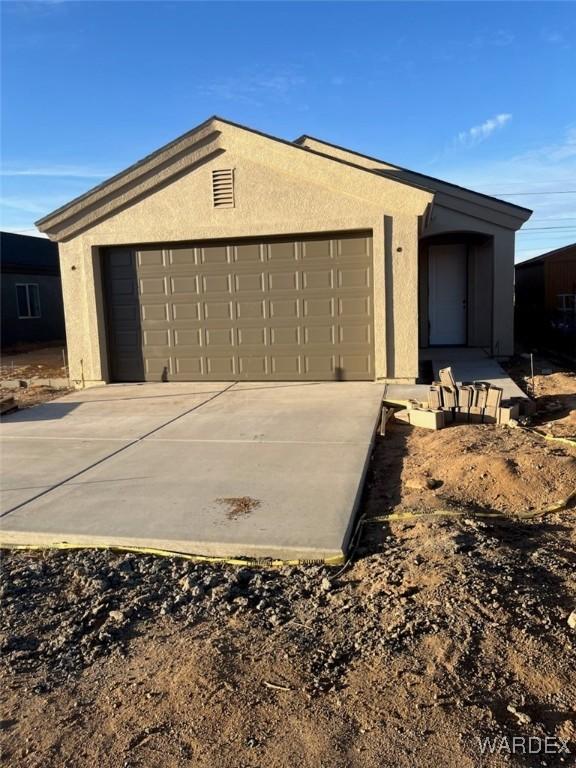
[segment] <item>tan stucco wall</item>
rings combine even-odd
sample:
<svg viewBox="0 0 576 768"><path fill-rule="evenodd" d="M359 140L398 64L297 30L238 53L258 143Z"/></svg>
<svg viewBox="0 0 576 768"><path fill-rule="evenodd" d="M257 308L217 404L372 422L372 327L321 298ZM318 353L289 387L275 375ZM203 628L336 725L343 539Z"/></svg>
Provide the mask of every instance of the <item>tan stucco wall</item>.
<svg viewBox="0 0 576 768"><path fill-rule="evenodd" d="M86 384L105 382L108 378L104 312L98 256L99 248L107 245L147 243L369 229L373 231L374 275L375 356L376 376L415 379L418 368L417 322L417 222L432 198L429 193L375 177L358 170L247 133L224 127L222 131L226 149L224 153L60 244L61 269L66 316L71 378ZM211 171L215 168L235 168L235 208L215 209L212 204ZM386 312L386 277L384 243L384 218L393 224L389 248L392 268L393 314ZM394 338L392 359L386 348L386 338Z"/></svg>
<svg viewBox="0 0 576 768"><path fill-rule="evenodd" d="M383 379L414 380L418 369L418 220L435 201L424 235L448 232L475 232L490 236L490 247L476 250L472 260L477 276L471 322L471 343L485 344L489 335L495 354L510 355L513 347L513 294L514 230L520 225L521 211L503 209L496 201L476 199L472 192L459 193L439 180L434 193L352 167L347 162L370 168L393 168L310 139L307 146L344 162L335 161L215 119L154 157L151 167L139 166L114 182L120 192L110 196L105 188L74 207L48 217L42 231L59 240L71 375L73 379L89 384L108 380L104 303L101 286L99 252L106 245L151 243L369 229L373 231L376 376ZM235 168L236 206L232 209L213 209L211 191L212 168ZM478 309L491 307L490 324ZM426 178L412 174L417 183L428 184Z"/></svg>
<svg viewBox="0 0 576 768"><path fill-rule="evenodd" d="M441 180L428 177L330 145L311 137L306 137L302 145L337 158L350 161L367 168L380 169L435 191L435 195L431 218L422 236L453 232L466 232L483 234L493 238L489 244L475 251L471 260L475 273L474 293L470 321L470 345L492 346L494 355L508 356L513 353L513 307L515 232L529 217L531 212L525 209L504 205L499 201L447 183ZM420 332L425 336L427 319L421 317ZM490 316L485 316L488 308Z"/></svg>

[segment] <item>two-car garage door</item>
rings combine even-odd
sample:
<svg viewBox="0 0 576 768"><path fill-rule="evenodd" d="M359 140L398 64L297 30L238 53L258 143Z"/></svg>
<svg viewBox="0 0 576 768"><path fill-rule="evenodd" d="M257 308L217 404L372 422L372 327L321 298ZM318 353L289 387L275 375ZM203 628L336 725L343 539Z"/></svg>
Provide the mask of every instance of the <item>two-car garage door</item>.
<svg viewBox="0 0 576 768"><path fill-rule="evenodd" d="M374 374L372 243L370 233L338 233L317 237L279 238L256 241L210 242L175 245L109 248L103 252L111 379L117 381L268 380L370 380Z"/></svg>

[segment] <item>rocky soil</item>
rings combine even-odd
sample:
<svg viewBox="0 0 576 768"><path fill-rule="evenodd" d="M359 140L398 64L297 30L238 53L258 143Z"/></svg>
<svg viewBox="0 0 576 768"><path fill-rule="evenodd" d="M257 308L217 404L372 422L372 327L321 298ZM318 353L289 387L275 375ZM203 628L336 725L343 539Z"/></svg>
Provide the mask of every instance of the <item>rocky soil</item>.
<svg viewBox="0 0 576 768"><path fill-rule="evenodd" d="M195 563L181 559L104 551L4 552L2 557L0 729L4 765L31 767L171 768L178 766L354 768L464 768L475 766L561 766L575 764L576 749L576 507L530 519L512 519L511 514L537 510L575 490L575 448L547 442L524 431L485 425L456 426L434 433L397 424L376 445L361 510L364 519L353 561L338 570L315 566L271 570ZM557 745L549 754L511 755L501 746L514 736L533 737ZM457 517L419 515L446 507L464 513ZM418 515L388 522L384 516L412 511ZM497 747L495 754L481 754L485 738ZM502 517L481 517L486 510L500 510Z"/></svg>
<svg viewBox="0 0 576 768"><path fill-rule="evenodd" d="M517 356L507 364L507 371L516 381L520 387L536 400L536 410L531 420L534 426L553 435L576 438L576 373L567 366L558 361L538 356L534 360L534 380L532 381L530 360L526 357Z"/></svg>

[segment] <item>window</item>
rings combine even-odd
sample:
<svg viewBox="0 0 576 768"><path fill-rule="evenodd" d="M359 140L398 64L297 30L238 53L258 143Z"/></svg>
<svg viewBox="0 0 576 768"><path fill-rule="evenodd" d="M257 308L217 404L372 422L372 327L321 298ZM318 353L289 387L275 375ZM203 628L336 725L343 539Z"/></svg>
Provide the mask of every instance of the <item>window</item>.
<svg viewBox="0 0 576 768"><path fill-rule="evenodd" d="M16 284L18 316L21 319L41 318L39 294L39 288L38 284Z"/></svg>
<svg viewBox="0 0 576 768"><path fill-rule="evenodd" d="M558 307L559 311L564 312L576 312L576 294L557 294L558 303Z"/></svg>

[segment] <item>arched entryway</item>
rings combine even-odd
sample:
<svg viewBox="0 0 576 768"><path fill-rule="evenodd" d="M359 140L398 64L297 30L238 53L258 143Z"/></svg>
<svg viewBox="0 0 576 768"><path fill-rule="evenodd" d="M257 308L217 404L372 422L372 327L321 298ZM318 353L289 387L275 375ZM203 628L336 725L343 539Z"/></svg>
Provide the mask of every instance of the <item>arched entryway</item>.
<svg viewBox="0 0 576 768"><path fill-rule="evenodd" d="M449 232L421 238L419 246L419 348L438 347L479 347L492 354L493 250L493 237L473 232Z"/></svg>

